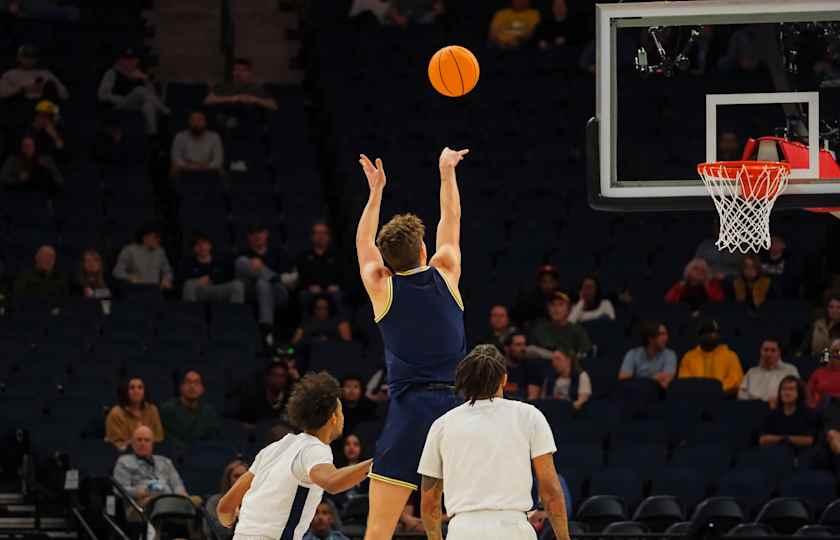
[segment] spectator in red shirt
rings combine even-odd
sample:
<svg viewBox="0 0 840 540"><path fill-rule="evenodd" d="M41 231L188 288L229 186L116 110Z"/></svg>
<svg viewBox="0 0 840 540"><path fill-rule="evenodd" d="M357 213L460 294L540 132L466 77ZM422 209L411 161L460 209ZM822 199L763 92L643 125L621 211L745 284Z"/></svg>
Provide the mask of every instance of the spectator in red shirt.
<svg viewBox="0 0 840 540"><path fill-rule="evenodd" d="M840 339L835 339L830 346L830 354L828 364L821 367L814 371L808 382L808 386L809 406L816 408L820 408L825 404L826 398L840 398Z"/></svg>
<svg viewBox="0 0 840 540"><path fill-rule="evenodd" d="M693 311L697 311L703 305L709 302L722 302L724 298L724 293L721 281L712 277L710 269L706 261L701 258L694 258L685 267L683 280L676 283L669 289L665 296L665 302L674 304L686 302Z"/></svg>

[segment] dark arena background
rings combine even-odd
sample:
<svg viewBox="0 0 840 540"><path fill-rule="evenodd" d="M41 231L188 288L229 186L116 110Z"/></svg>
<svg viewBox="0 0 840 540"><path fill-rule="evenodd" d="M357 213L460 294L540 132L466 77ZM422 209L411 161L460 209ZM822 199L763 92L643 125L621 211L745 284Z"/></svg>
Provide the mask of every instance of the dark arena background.
<svg viewBox="0 0 840 540"><path fill-rule="evenodd" d="M779 72L791 77L793 88L819 89L823 113L818 130L829 173L840 148L840 22L780 23L769 55L759 32L747 24L686 27L624 28L614 54L620 87L618 166L649 181L644 207L596 211L591 184L599 156L586 125L596 114L596 3L585 0L0 0L0 538L146 539L231 539L234 532L219 525L215 504L262 447L292 432L284 407L297 380L307 372L326 370L342 381L345 430L332 447L337 466L371 458L389 405L381 335L360 280L354 247L356 223L369 194L358 156L382 157L388 176L381 221L410 210L425 220L429 249L439 214L438 156L444 147L471 149L459 169L464 316L469 345L494 343L508 360L507 398L531 401L549 420L558 448L553 460L564 483L572 538L840 537L840 220L783 204L771 217L772 242L754 254L733 254L715 247L719 227L713 205L656 209L657 181L694 173L703 153L703 102L706 93L780 91ZM759 114L720 115L716 158L739 161L748 139L766 136L802 142L801 118L778 105L764 105ZM303 540L362 539L368 510L367 481L344 493L326 497ZM474 52L482 71L476 88L459 99L437 94L427 78L429 58L447 44ZM416 495L401 516L397 537L425 537ZM539 540L555 539L535 491L530 521Z"/></svg>

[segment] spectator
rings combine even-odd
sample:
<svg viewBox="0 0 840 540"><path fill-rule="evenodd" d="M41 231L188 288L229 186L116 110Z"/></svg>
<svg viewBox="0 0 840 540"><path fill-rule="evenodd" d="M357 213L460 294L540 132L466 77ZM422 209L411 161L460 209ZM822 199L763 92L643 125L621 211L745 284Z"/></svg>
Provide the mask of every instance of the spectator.
<svg viewBox="0 0 840 540"><path fill-rule="evenodd" d="M385 365L376 370L367 383L365 389L365 396L372 401L376 403L387 402L389 398L389 388L387 382L387 373Z"/></svg>
<svg viewBox="0 0 840 540"><path fill-rule="evenodd" d="M27 134L35 141L35 145L39 150L42 155L51 157L56 160L63 160L65 145L64 140L58 129L57 124L59 109L53 102L46 100L41 100L35 107L35 116Z"/></svg>
<svg viewBox="0 0 840 540"><path fill-rule="evenodd" d="M553 0L551 14L547 17L542 17L536 31L536 38L539 48L545 50L557 47L561 47L569 43L570 34L574 33L569 16L569 12L566 0Z"/></svg>
<svg viewBox="0 0 840 540"><path fill-rule="evenodd" d="M445 4L443 0L390 0L391 8L390 19L393 23L403 27L410 23L423 24L431 24L440 16L445 12Z"/></svg>
<svg viewBox="0 0 840 540"><path fill-rule="evenodd" d="M587 373L581 369L578 359L569 351L557 350L552 353L552 363L553 373L545 380L541 396L546 399L557 399L570 401L575 409L579 410L589 399L592 393L591 381Z"/></svg>
<svg viewBox="0 0 840 540"><path fill-rule="evenodd" d="M351 324L336 313L335 307L328 296L318 296L313 302L309 316L295 332L291 339L292 345L303 345L307 347L314 343L328 341L352 341Z"/></svg>
<svg viewBox="0 0 840 540"><path fill-rule="evenodd" d="M787 252L785 239L774 234L771 238L771 244L769 250L760 252L761 265L763 273L772 279L775 292L785 297L797 297L801 288L799 273L795 259Z"/></svg>
<svg viewBox="0 0 840 540"><path fill-rule="evenodd" d="M171 289L173 282L172 270L167 256L161 245L160 228L155 224L150 223L145 225L138 231L135 242L124 247L120 252L112 273L115 278L126 284L160 287L160 289Z"/></svg>
<svg viewBox="0 0 840 540"><path fill-rule="evenodd" d="M317 222L312 226L311 237L312 247L298 255L296 266L299 272L302 306L304 310L308 310L314 296L326 294L331 297L336 306L342 306L342 298L341 291L342 271L337 255L332 246L332 236L330 226L323 222Z"/></svg>
<svg viewBox="0 0 840 540"><path fill-rule="evenodd" d="M80 8L76 4L80 5L83 3L65 2L58 0L6 0L0 2L0 12L7 11L11 16L42 21L73 22L77 22L80 17Z"/></svg>
<svg viewBox="0 0 840 540"><path fill-rule="evenodd" d="M770 446L787 443L795 447L809 447L813 445L815 433L817 432L817 420L815 415L806 405L805 389L800 379L793 375L784 376L778 386L777 396L772 400L779 405L767 415L760 433L759 446Z"/></svg>
<svg viewBox="0 0 840 540"><path fill-rule="evenodd" d="M69 98L69 94L65 86L50 70L38 68L38 51L33 45L21 45L17 52L17 66L3 73L0 79L0 99L6 100L11 99L15 100L28 111L32 111L32 106L40 100L45 99L52 101L65 100Z"/></svg>
<svg viewBox="0 0 840 540"><path fill-rule="evenodd" d="M220 499L236 482L236 481L248 471L248 465L241 460L236 459L226 465L221 479L218 493L211 495L205 502L204 509L207 516L208 525L215 534L216 540L231 540L234 535L234 530L223 526L219 521L217 511L217 507Z"/></svg>
<svg viewBox="0 0 840 540"><path fill-rule="evenodd" d="M645 378L655 380L663 389L667 389L675 376L677 368L677 358L673 350L667 348L669 337L668 329L663 323L643 321L640 326L641 341L642 345L628 351L625 355L618 374L619 381L634 378Z"/></svg>
<svg viewBox="0 0 840 540"><path fill-rule="evenodd" d="M0 172L0 183L6 190L25 191L40 191L45 193L51 198L55 197L64 183L63 176L50 156L40 154L33 138L25 135L21 140L18 153L7 157Z"/></svg>
<svg viewBox="0 0 840 540"><path fill-rule="evenodd" d="M736 161L741 159L742 155L742 144L737 133L731 130L726 130L721 132L718 140L717 159L721 161Z"/></svg>
<svg viewBox="0 0 840 540"><path fill-rule="evenodd" d="M251 392L245 395L241 401L237 419L246 424L254 425L263 420L284 418L286 405L290 397L294 384L290 377L287 364L282 361L273 361L264 369L261 383Z"/></svg>
<svg viewBox="0 0 840 540"><path fill-rule="evenodd" d="M76 285L80 295L86 298L103 301L110 300L112 296L110 288L105 278L102 259L100 254L95 249L87 249L82 254L76 281Z"/></svg>
<svg viewBox="0 0 840 540"><path fill-rule="evenodd" d="M592 348L591 342L584 328L578 324L569 321L569 298L565 293L556 292L548 305L549 320L538 323L533 330L529 338L532 344L529 348L529 352L544 358L549 358L553 356L550 351L561 348L578 358L586 356Z"/></svg>
<svg viewBox="0 0 840 540"><path fill-rule="evenodd" d="M145 426L151 430L154 442L160 442L164 440L164 433L158 410L146 391L144 381L139 377L131 377L119 385L117 392L117 404L110 409L105 421L105 441L110 443L120 451L124 451L131 442L132 436L139 427Z"/></svg>
<svg viewBox="0 0 840 540"><path fill-rule="evenodd" d="M253 65L250 60L243 58L237 58L234 62L231 82L217 84L205 98L204 105L209 106L230 106L244 108L259 108L274 111L278 109L277 103L266 91L262 84L255 82L253 74Z"/></svg>
<svg viewBox="0 0 840 540"><path fill-rule="evenodd" d="M760 400L768 402L771 409L777 406L776 399L780 389L781 380L791 377L799 378L799 373L796 367L781 360L781 345L778 339L768 338L761 343L759 365L749 369L742 381L738 394L738 399L745 400Z"/></svg>
<svg viewBox="0 0 840 540"><path fill-rule="evenodd" d="M39 248L35 255L33 269L29 271L20 273L14 283L13 295L16 300L26 300L37 299L52 302L60 301L68 295L68 285L64 276L55 270L56 254L55 250L52 246L44 245Z"/></svg>
<svg viewBox="0 0 840 540"><path fill-rule="evenodd" d="M516 327L512 326L507 307L498 303L490 308L489 321L490 332L486 337L481 340L481 343L495 345L499 350L504 350L504 343L511 334L517 331Z"/></svg>
<svg viewBox="0 0 840 540"><path fill-rule="evenodd" d="M357 435L350 433L344 437L341 443L340 451L336 460L336 466L342 466L355 465L363 461L363 449L361 441ZM366 479L346 492L333 495L329 495L326 497L338 507L344 507L347 501L353 498L367 494L369 490L369 480Z"/></svg>
<svg viewBox="0 0 840 540"><path fill-rule="evenodd" d="M809 331L805 349L813 356L822 355L829 347L833 338L838 337L840 317L840 291L834 291L829 294L825 306L825 316L816 320L813 324Z"/></svg>
<svg viewBox="0 0 840 540"><path fill-rule="evenodd" d="M220 435L220 419L214 407L202 400L205 390L201 374L197 370L189 369L184 372L179 389L179 397L171 399L163 404L160 409L162 422L168 439L179 446L188 446L197 441L214 439Z"/></svg>
<svg viewBox="0 0 840 540"><path fill-rule="evenodd" d="M129 110L142 112L145 121L146 133L151 136L158 135L158 113L167 115L171 112L158 96L147 74L139 68L139 57L133 49L128 48L123 50L113 66L105 72L98 89L98 97L99 101L111 106L118 111Z"/></svg>
<svg viewBox="0 0 840 540"><path fill-rule="evenodd" d="M743 257L741 265L741 273L733 282L735 298L738 303L746 303L752 308L757 309L764 303L770 291L771 283L771 279L767 276L762 275L762 268L759 259L754 255L750 254Z"/></svg>
<svg viewBox="0 0 840 540"><path fill-rule="evenodd" d="M312 521L308 532L304 535L302 540L348 540L350 539L339 530L340 524L338 518L338 513L332 502L328 499L325 499L318 505L315 516Z"/></svg>
<svg viewBox="0 0 840 540"><path fill-rule="evenodd" d="M699 345L685 353L680 364L678 378L710 378L720 380L725 394L735 394L739 389L743 377L743 373L740 361L736 353L720 342L720 329L718 323L712 319L702 323L699 328Z"/></svg>
<svg viewBox="0 0 840 540"><path fill-rule="evenodd" d="M820 367L813 372L808 382L808 391L809 405L813 408L823 408L828 398L840 398L840 339L834 339L830 345L828 365Z"/></svg>
<svg viewBox="0 0 840 540"><path fill-rule="evenodd" d="M615 320L615 310L610 300L602 298L601 288L598 279L594 276L587 276L582 280L579 292L579 301L573 306L569 316L570 322L586 322L599 319L604 319Z"/></svg>
<svg viewBox="0 0 840 540"><path fill-rule="evenodd" d="M185 280L183 286L183 301L188 302L213 302L244 303L245 297L245 285L240 281L233 278L231 262L214 257L212 253L213 245L210 239L202 233L196 233L193 242L193 255L185 259L181 268L181 278Z"/></svg>
<svg viewBox="0 0 840 540"><path fill-rule="evenodd" d="M259 314L258 318L267 346L273 346L273 331L276 307L282 309L287 306L289 298L288 288L294 287L298 279L298 274L284 249L269 247L269 233L265 226L254 224L248 227L247 236L247 247L237 259L235 265L237 277L244 282L249 290L255 291Z"/></svg>
<svg viewBox="0 0 840 540"><path fill-rule="evenodd" d="M188 124L188 129L179 132L173 140L171 152L171 177L178 177L181 173L200 172L222 173L224 164L224 152L221 139L217 133L207 129L207 122L205 114L200 111L194 111L189 115Z"/></svg>
<svg viewBox="0 0 840 540"><path fill-rule="evenodd" d="M530 322L546 316L546 307L553 297L554 293L559 290L559 274L556 268L550 265L544 265L539 268L537 272L537 288L519 295L515 304L514 311L514 320L519 323L525 325Z"/></svg>
<svg viewBox="0 0 840 540"><path fill-rule="evenodd" d="M544 370L541 364L537 365L529 360L527 354L527 337L523 332L514 331L506 337L503 348L506 357L508 379L504 390L505 398L531 401L539 398L544 377Z"/></svg>
<svg viewBox="0 0 840 540"><path fill-rule="evenodd" d="M494 15L490 25L489 38L491 43L496 46L505 49L519 48L531 40L540 21L540 14L538 10L532 8L530 0L511 0L510 7L498 10Z"/></svg>
<svg viewBox="0 0 840 540"><path fill-rule="evenodd" d="M709 279L714 279L720 281L729 278L733 278L739 274L741 267L741 260L742 256L738 253L733 253L726 250L720 250L716 244L720 226L719 221L716 218L713 231L713 236L702 241L695 250L695 259L703 259L708 266L708 272Z"/></svg>
<svg viewBox="0 0 840 540"><path fill-rule="evenodd" d="M376 406L374 402L367 398L363 393L363 383L360 377L354 375L350 375L343 378L341 382L342 394L341 398L345 421L344 422L344 432L349 433L353 432L359 424L376 419Z"/></svg>
<svg viewBox="0 0 840 540"><path fill-rule="evenodd" d="M119 457L115 465L113 473L114 480L142 507L155 496L163 494L175 494L187 496L187 492L180 476L169 458L154 454L154 434L148 426L139 426L132 435L131 445L133 452Z"/></svg>
<svg viewBox="0 0 840 540"><path fill-rule="evenodd" d="M674 284L665 295L665 302L673 304L684 303L688 305L692 311L696 311L708 302L722 302L724 298L724 292L720 280L711 276L709 267L705 260L700 258L694 258L685 267L683 280Z"/></svg>

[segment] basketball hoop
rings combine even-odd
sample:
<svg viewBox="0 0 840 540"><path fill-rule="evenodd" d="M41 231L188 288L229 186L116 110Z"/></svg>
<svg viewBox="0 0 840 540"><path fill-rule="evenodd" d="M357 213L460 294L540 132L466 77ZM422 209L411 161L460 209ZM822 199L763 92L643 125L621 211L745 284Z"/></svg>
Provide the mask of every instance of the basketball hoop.
<svg viewBox="0 0 840 540"><path fill-rule="evenodd" d="M719 240L715 243L720 250L726 249L731 252L739 251L745 254L751 251L756 253L761 249L769 249L770 245L769 218L774 204L779 195L787 188L790 172L789 164L779 162L756 161L731 161L698 164L697 169L717 208L720 218Z"/></svg>

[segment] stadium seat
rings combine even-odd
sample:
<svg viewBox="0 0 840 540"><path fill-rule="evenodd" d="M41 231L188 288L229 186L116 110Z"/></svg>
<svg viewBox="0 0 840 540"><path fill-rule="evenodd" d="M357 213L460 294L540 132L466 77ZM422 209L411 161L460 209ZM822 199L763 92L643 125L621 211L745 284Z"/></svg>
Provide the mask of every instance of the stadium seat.
<svg viewBox="0 0 840 540"><path fill-rule="evenodd" d="M819 524L827 526L836 532L840 533L840 500L835 500L828 505L822 513L819 520Z"/></svg>
<svg viewBox="0 0 840 540"><path fill-rule="evenodd" d="M705 378L677 378L669 386L666 397L666 401L688 401L701 404L707 411L718 404L724 397L722 386L718 380Z"/></svg>
<svg viewBox="0 0 840 540"><path fill-rule="evenodd" d="M675 496L685 508L691 509L706 496L706 482L703 476L697 471L690 467L682 467L668 466L654 472L651 484L650 495L668 495Z"/></svg>
<svg viewBox="0 0 840 540"><path fill-rule="evenodd" d="M581 503L576 516L576 521L584 523L590 532L601 532L607 525L617 522L626 521L628 517L627 509L625 503L620 497L605 495L597 495L589 498Z"/></svg>
<svg viewBox="0 0 840 540"><path fill-rule="evenodd" d="M600 445L589 443L563 443L557 445L557 450L554 455L554 459L555 463L558 468L575 468L583 472L590 473L604 467L604 460L603 451Z"/></svg>
<svg viewBox="0 0 840 540"><path fill-rule="evenodd" d="M720 477L731 466L732 454L727 445L718 443L707 443L675 448L670 464L674 466L685 467L692 467L702 474L706 481Z"/></svg>
<svg viewBox="0 0 840 540"><path fill-rule="evenodd" d="M607 456L608 465L611 467L627 467L636 469L644 481L650 480L655 472L666 466L666 449L665 445L649 444L626 444L613 449Z"/></svg>
<svg viewBox="0 0 840 540"><path fill-rule="evenodd" d="M746 520L743 510L737 501L731 497L711 497L703 501L697 505L691 518L692 529L697 530L705 530L711 528L723 534L729 532L732 528L745 522Z"/></svg>
<svg viewBox="0 0 840 540"><path fill-rule="evenodd" d="M676 497L664 495L659 495L646 498L640 504L634 513L632 518L634 522L638 522L644 525L652 532L658 533L663 532L676 523L685 520L685 514L681 505Z"/></svg>
<svg viewBox="0 0 840 540"><path fill-rule="evenodd" d="M780 495L784 497L796 497L805 500L814 514L819 514L837 497L836 480L832 472L816 470L802 470L783 480L780 485Z"/></svg>
<svg viewBox="0 0 840 540"><path fill-rule="evenodd" d="M610 440L613 447L619 447L630 444L651 444L666 445L668 438L665 429L661 422L654 420L636 420L622 423L611 430Z"/></svg>
<svg viewBox="0 0 840 540"><path fill-rule="evenodd" d="M663 533L670 536L663 537L667 540L674 540L681 539L688 535L691 528L691 522L686 522L685 521L681 522L675 523L669 527Z"/></svg>
<svg viewBox="0 0 840 540"><path fill-rule="evenodd" d="M746 524L741 524L736 526L725 535L725 537L750 537L773 536L775 535L775 531L768 525L760 523L748 523Z"/></svg>
<svg viewBox="0 0 840 540"><path fill-rule="evenodd" d="M575 411L571 403L567 400L547 399L540 399L531 403L542 412L552 429L562 429L562 426L570 421Z"/></svg>
<svg viewBox="0 0 840 540"><path fill-rule="evenodd" d="M642 491L643 485L641 479L633 468L605 468L607 469L593 472L590 479L590 486L589 491L591 496L602 495L614 495L619 497L626 503L628 508L633 508L641 501L643 493Z"/></svg>
<svg viewBox="0 0 840 540"><path fill-rule="evenodd" d="M812 514L805 501L801 499L791 498L776 498L767 502L761 510L756 518L756 522L767 525L782 534L792 534L801 527L810 523L812 519Z"/></svg>
<svg viewBox="0 0 840 540"><path fill-rule="evenodd" d="M355 342L331 341L313 343L310 350L310 362L309 369L314 372L325 370L339 378L355 373L358 369L362 356L362 348L360 344Z"/></svg>
<svg viewBox="0 0 840 540"><path fill-rule="evenodd" d="M747 517L754 516L763 503L768 500L770 494L775 487L771 483L771 479L763 470L753 467L746 468L738 467L726 473L718 480L716 493L720 496L735 498L745 513Z"/></svg>
<svg viewBox="0 0 840 540"><path fill-rule="evenodd" d="M795 537L836 537L836 533L831 528L821 525L815 525L806 525L797 530L793 535Z"/></svg>
<svg viewBox="0 0 840 540"><path fill-rule="evenodd" d="M787 478L793 473L794 461L794 454L792 449L786 445L775 445L762 447L748 448L739 452L736 459L738 468L759 468L767 473L773 486L780 481Z"/></svg>

